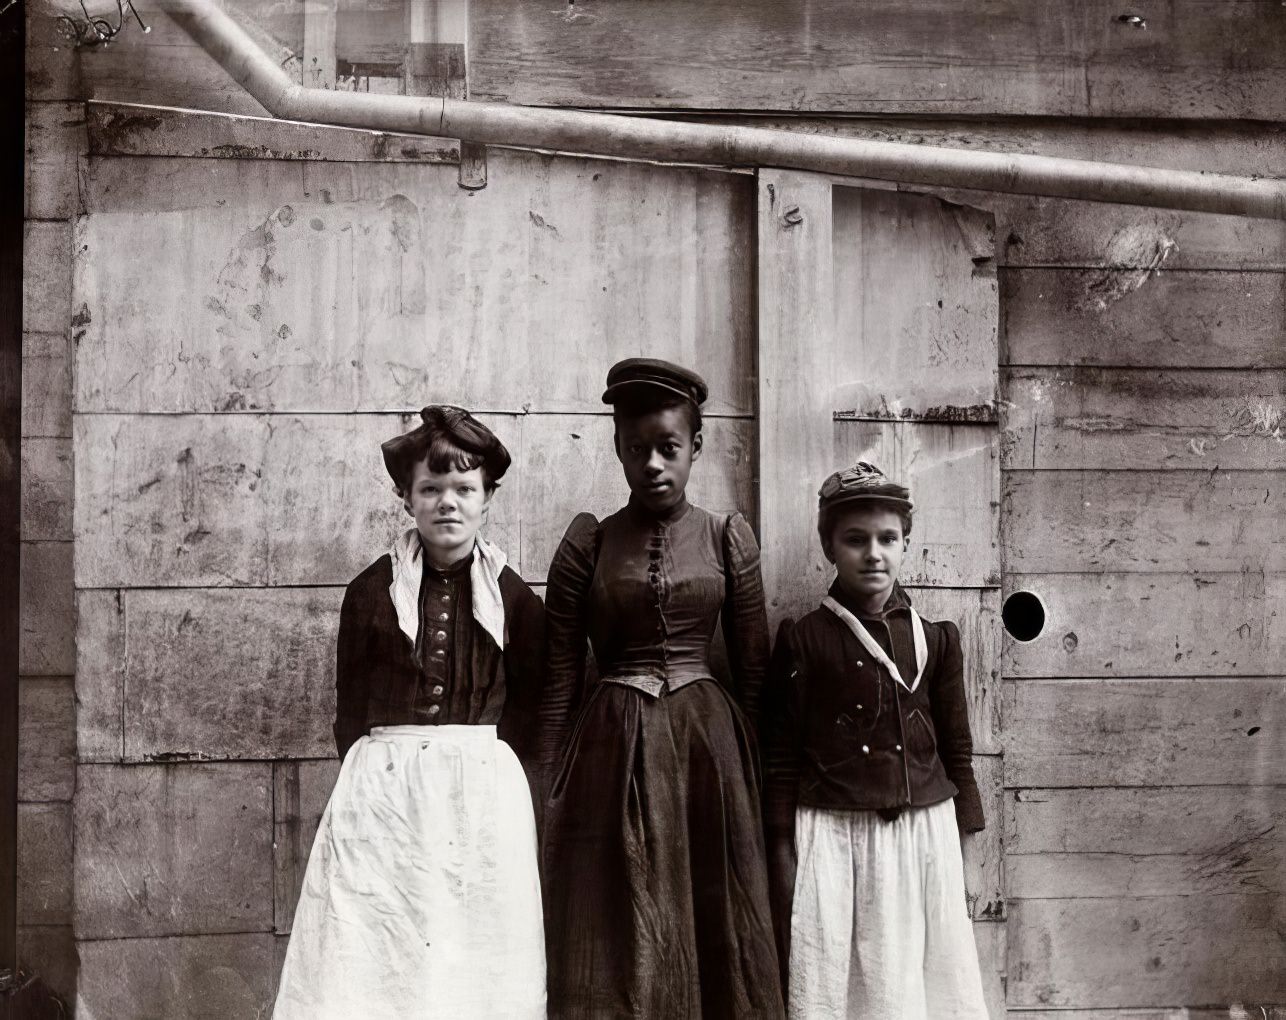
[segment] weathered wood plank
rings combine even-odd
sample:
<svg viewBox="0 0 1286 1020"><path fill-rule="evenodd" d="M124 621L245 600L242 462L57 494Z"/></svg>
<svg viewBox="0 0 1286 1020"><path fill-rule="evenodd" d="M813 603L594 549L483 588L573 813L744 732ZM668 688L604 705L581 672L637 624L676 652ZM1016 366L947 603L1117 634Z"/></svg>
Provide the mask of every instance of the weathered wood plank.
<svg viewBox="0 0 1286 1020"><path fill-rule="evenodd" d="M521 559L523 576L542 582L565 529L577 512L589 511L601 519L623 507L630 494L613 447L613 421L608 415L531 415L523 418L523 449L521 511ZM692 502L715 513L743 512L752 524L756 517L754 423L743 419L706 418L703 423L704 447L690 477L688 496ZM517 501L518 494L505 492L505 496Z"/></svg>
<svg viewBox="0 0 1286 1020"><path fill-rule="evenodd" d="M87 590L75 593L76 625L75 639L76 753L78 762L120 762L124 755L124 681L127 664L124 593L116 590Z"/></svg>
<svg viewBox="0 0 1286 1020"><path fill-rule="evenodd" d="M70 438L23 438L21 442L21 538L30 541L70 541L72 537L72 452Z"/></svg>
<svg viewBox="0 0 1286 1020"><path fill-rule="evenodd" d="M1067 267L1148 270L1286 270L1286 224L1282 221L1144 208L1135 206L961 191L957 198L993 210L996 220L997 256L1001 268ZM1129 285L1129 278L1111 277L1102 279L1101 288ZM1089 339L1078 336L1074 350Z"/></svg>
<svg viewBox="0 0 1286 1020"><path fill-rule="evenodd" d="M759 533L763 549L762 570L771 629L786 617L797 618L814 608L818 583L829 574L829 567L815 538L813 493L834 466L834 440L830 400L824 399L834 384L833 367L838 356L833 271L833 208L831 183L822 177L788 171L762 170L758 176L758 397Z"/></svg>
<svg viewBox="0 0 1286 1020"><path fill-rule="evenodd" d="M78 939L89 939L272 930L272 806L271 766L266 763L131 766L81 765L75 807L75 926Z"/></svg>
<svg viewBox="0 0 1286 1020"><path fill-rule="evenodd" d="M163 1017L167 1020L209 1020L213 1018L256 1018L270 1015L276 990L277 974L273 936L268 933L185 937L82 941L78 943L80 959L77 1014L95 1017Z"/></svg>
<svg viewBox="0 0 1286 1020"><path fill-rule="evenodd" d="M1005 853L1002 836L1004 825L1004 810L1002 760L999 755L974 755L973 765L983 804L986 827L982 832L968 835L962 839L966 893L970 915L976 921L1003 921L1005 914Z"/></svg>
<svg viewBox="0 0 1286 1020"><path fill-rule="evenodd" d="M909 594L919 613L927 620L952 620L960 630L974 752L979 755L996 755L1002 751L1002 694L999 668L1001 635L999 592L993 588L954 589L950 588L917 587L909 589ZM818 600L824 592L823 588L817 594Z"/></svg>
<svg viewBox="0 0 1286 1020"><path fill-rule="evenodd" d="M341 763L336 759L318 761L277 762L274 766L274 930L279 934L290 933L306 867L319 823L337 779Z"/></svg>
<svg viewBox="0 0 1286 1020"><path fill-rule="evenodd" d="M78 213L77 161L85 146L85 123L84 108L81 104L32 102L27 104L26 133L25 198L24 216L33 219L67 219Z"/></svg>
<svg viewBox="0 0 1286 1020"><path fill-rule="evenodd" d="M989 215L976 209L943 203L934 198L891 191L836 186L833 190L834 360L829 378L834 411L883 418L911 417L945 421L994 420L997 392L997 325L999 310L994 264L994 226Z"/></svg>
<svg viewBox="0 0 1286 1020"><path fill-rule="evenodd" d="M19 926L17 940L19 965L30 973L38 975L43 985L68 1007L68 1016L76 997L78 959L71 925L56 926Z"/></svg>
<svg viewBox="0 0 1286 1020"><path fill-rule="evenodd" d="M1002 372L1006 409L1002 448L1002 468L1093 469L1215 468L1260 470L1286 468L1286 371L1259 369L1221 371L1161 371L1154 368L1122 369L1078 368L1014 368Z"/></svg>
<svg viewBox="0 0 1286 1020"><path fill-rule="evenodd" d="M24 224L23 279L23 332L66 333L70 316L72 231L70 223L55 221L28 221Z"/></svg>
<svg viewBox="0 0 1286 1020"><path fill-rule="evenodd" d="M1243 573L1161 574L1136 575L1117 572L1074 574L1005 574L1004 594L1025 589L1041 596L1048 616L1043 633L1032 642L1007 641L1002 650L1002 676L1009 677L1191 676L1280 675L1281 649L1286 641L1286 617L1280 609L1286 596L1286 576L1249 570Z"/></svg>
<svg viewBox="0 0 1286 1020"><path fill-rule="evenodd" d="M1000 503L999 435L993 426L840 420L834 423L834 466L870 461L911 489L915 509L910 548L903 561L900 580L909 585L992 586L1000 584L999 513ZM816 480L815 491L824 475Z"/></svg>
<svg viewBox="0 0 1286 1020"><path fill-rule="evenodd" d="M106 613L108 621L88 619L82 624L80 690L98 689L95 702L108 702L115 684L123 682L122 713L125 761L161 761L194 758L241 758L320 757L333 754L335 640L342 591L333 587L235 590L133 590L122 593L123 613L109 599L81 600L81 611ZM123 649L123 660L106 659L114 649ZM104 647L89 641L105 636ZM113 634L110 620L120 629Z"/></svg>
<svg viewBox="0 0 1286 1020"><path fill-rule="evenodd" d="M118 159L92 160L76 265L76 304L85 304L86 332L78 347L78 411L404 410L443 400L485 410L601 411L602 374L617 359L646 353L698 368L711 385L710 413L750 414L755 410L752 193L745 177L705 171L553 157L509 151L489 155L489 187L475 194L463 191L448 167L218 160ZM103 259L101 253L123 248L152 252L149 259Z"/></svg>
<svg viewBox="0 0 1286 1020"><path fill-rule="evenodd" d="M19 689L18 800L25 802L45 802L70 801L74 792L76 715L74 683L71 678L28 678L21 679Z"/></svg>
<svg viewBox="0 0 1286 1020"><path fill-rule="evenodd" d="M150 106L95 102L87 105L88 145L90 156L131 156L287 160L324 160L362 162L458 163L459 143L454 140L235 115Z"/></svg>
<svg viewBox="0 0 1286 1020"><path fill-rule="evenodd" d="M22 676L67 676L73 674L75 659L75 619L73 585L73 543L61 542L23 542L21 549L19 671Z"/></svg>
<svg viewBox="0 0 1286 1020"><path fill-rule="evenodd" d="M28 101L76 101L82 98L79 87L79 71L76 52L68 43L63 26L56 17L64 7L58 0L33 0L22 9L26 19L26 43L25 96Z"/></svg>
<svg viewBox="0 0 1286 1020"><path fill-rule="evenodd" d="M76 423L76 492L77 582L79 587L182 585L344 584L391 545L394 538L412 524L384 468L378 444L419 422L394 415L327 415L279 416L246 414L170 416L80 415ZM503 546L519 568L520 463L506 478L490 509L486 535ZM511 416L479 415L520 459L519 419Z"/></svg>
<svg viewBox="0 0 1286 1020"><path fill-rule="evenodd" d="M1272 785L1286 784L1286 734L1277 722L1286 707L1286 686L1279 677L1203 679L1076 679L1007 681L1005 687L1005 787Z"/></svg>
<svg viewBox="0 0 1286 1020"><path fill-rule="evenodd" d="M975 943L979 958L985 1000L989 1017L993 1020L1007 1020L1005 983L1007 967L1007 931L1005 922L984 921L974 923L973 930Z"/></svg>
<svg viewBox="0 0 1286 1020"><path fill-rule="evenodd" d="M268 758L329 755L333 750L334 684L334 643L342 592L338 589L160 590L81 592L79 598L79 667L77 680L80 761L138 761L195 758Z"/></svg>
<svg viewBox="0 0 1286 1020"><path fill-rule="evenodd" d="M1093 365L1180 368L1286 368L1286 345L1281 341L1286 315L1286 273L1186 270L1153 272L1145 268L1060 269L1016 268L1000 270L1001 291L1004 310L1004 362L1022 365Z"/></svg>
<svg viewBox="0 0 1286 1020"><path fill-rule="evenodd" d="M1286 1020L1286 1006L1237 1002L1223 1007L1148 1007L1137 1009L1102 1009L1010 1010L1006 1015L1014 1020Z"/></svg>
<svg viewBox="0 0 1286 1020"><path fill-rule="evenodd" d="M384 9L376 9L374 5L353 10L338 10L336 17L336 52L340 61L355 65L382 65L394 73L403 72L408 56L408 43L412 42L406 32L407 16L401 5L391 5Z"/></svg>
<svg viewBox="0 0 1286 1020"><path fill-rule="evenodd" d="M1009 897L1018 899L1111 898L1135 896L1259 894L1280 897L1286 892L1286 810L1279 787L1150 787L1132 789L1018 789L1007 794L1005 865Z"/></svg>
<svg viewBox="0 0 1286 1020"><path fill-rule="evenodd" d="M1008 998L1010 1007L1149 1007L1156 1002L1231 1003L1286 1001L1286 971L1264 962L1280 960L1283 911L1281 898L1252 894L1220 896L1185 896L1114 900L1026 900L1010 904Z"/></svg>
<svg viewBox="0 0 1286 1020"><path fill-rule="evenodd" d="M1147 32L1121 22L1119 7L1100 0L1076 5L997 3L966 11L955 4L892 0L858 7L833 0L783 4L769 1L692 4L669 0L641 5L618 0L592 0L581 10L483 0L471 4L471 90L476 97L539 105L765 109L770 110L1132 117L1281 118L1286 112L1281 87L1286 25L1269 3L1192 0L1176 3L1146 2L1131 9L1147 17Z"/></svg>
<svg viewBox="0 0 1286 1020"><path fill-rule="evenodd" d="M71 437L71 393L72 389L70 347L67 332L54 333L29 332L23 334L22 391L22 433L24 437Z"/></svg>
<svg viewBox="0 0 1286 1020"><path fill-rule="evenodd" d="M1286 471L1013 471L1005 472L1003 514L1007 570L1034 574L1081 573L1098 570L1144 574L1242 571L1286 571Z"/></svg>
<svg viewBox="0 0 1286 1020"><path fill-rule="evenodd" d="M71 923L72 903L72 809L69 803L24 804L18 805L17 820L18 850L18 880L17 895L18 923L25 925L63 925Z"/></svg>
<svg viewBox="0 0 1286 1020"><path fill-rule="evenodd" d="M336 0L305 0L303 22L303 53L302 84L307 88L334 89L336 85L337 62L336 45Z"/></svg>

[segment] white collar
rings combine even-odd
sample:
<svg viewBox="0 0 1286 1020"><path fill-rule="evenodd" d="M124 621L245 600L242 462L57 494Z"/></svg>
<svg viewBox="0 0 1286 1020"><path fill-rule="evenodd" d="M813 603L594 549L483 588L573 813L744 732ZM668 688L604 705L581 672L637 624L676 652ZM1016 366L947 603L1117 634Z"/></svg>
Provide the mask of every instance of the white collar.
<svg viewBox="0 0 1286 1020"><path fill-rule="evenodd" d="M505 648L505 625L503 604L499 584L499 577L507 562L503 550L478 536L475 543L470 570L474 619L492 638L500 649ZM419 599L423 570L423 550L417 529L411 528L398 537L390 551L393 578L389 591L397 616L399 628L414 644L417 639L420 619Z"/></svg>
<svg viewBox="0 0 1286 1020"><path fill-rule="evenodd" d="M908 685L901 675L897 666L870 634L858 618L831 596L827 594L821 603L847 625L870 655L883 665L895 681L912 693L918 688L927 660L927 646L921 619L913 607L908 607L910 611L917 670L914 680Z"/></svg>

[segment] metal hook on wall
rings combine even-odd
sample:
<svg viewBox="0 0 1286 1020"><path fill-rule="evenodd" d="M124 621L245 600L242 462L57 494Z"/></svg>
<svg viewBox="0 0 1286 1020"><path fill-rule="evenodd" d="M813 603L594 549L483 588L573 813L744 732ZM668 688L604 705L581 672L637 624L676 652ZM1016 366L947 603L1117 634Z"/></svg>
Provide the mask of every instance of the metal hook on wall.
<svg viewBox="0 0 1286 1020"><path fill-rule="evenodd" d="M133 17L144 34L150 33L151 29L144 21L131 0L115 0L119 16L114 26L108 16L91 16L85 5L85 0L79 0L84 17L84 21L68 15L59 15L59 21L63 23L64 34L76 47L106 45L125 28L127 11Z"/></svg>

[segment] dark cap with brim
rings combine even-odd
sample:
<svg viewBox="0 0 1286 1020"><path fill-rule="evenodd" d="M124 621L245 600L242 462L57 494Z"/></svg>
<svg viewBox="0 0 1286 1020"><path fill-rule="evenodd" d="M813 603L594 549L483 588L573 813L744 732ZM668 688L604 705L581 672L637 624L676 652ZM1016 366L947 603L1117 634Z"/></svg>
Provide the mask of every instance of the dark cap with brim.
<svg viewBox="0 0 1286 1020"><path fill-rule="evenodd" d="M820 512L837 506L863 502L879 504L910 513L913 509L909 489L890 480L875 466L867 462L860 462L851 467L834 473L825 480L818 494L818 508Z"/></svg>
<svg viewBox="0 0 1286 1020"><path fill-rule="evenodd" d="M494 433L466 410L452 405L431 405L421 410L422 424L409 432L389 440L381 445L385 466L395 483L401 487L415 464L424 458L433 442L441 436L456 447L481 458L481 465L490 482L498 481L506 472L511 462L510 454Z"/></svg>
<svg viewBox="0 0 1286 1020"><path fill-rule="evenodd" d="M667 361L647 358L630 358L618 362L609 369L606 382L607 386L602 396L603 403L613 404L634 394L642 394L649 390L656 392L667 392L690 401L698 406L704 403L708 395L707 383L697 373Z"/></svg>

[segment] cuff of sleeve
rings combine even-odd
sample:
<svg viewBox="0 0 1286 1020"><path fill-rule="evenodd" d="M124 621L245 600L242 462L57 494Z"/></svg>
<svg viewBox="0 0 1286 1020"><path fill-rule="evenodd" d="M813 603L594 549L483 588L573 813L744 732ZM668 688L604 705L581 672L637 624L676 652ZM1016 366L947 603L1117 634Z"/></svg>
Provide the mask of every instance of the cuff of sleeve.
<svg viewBox="0 0 1286 1020"><path fill-rule="evenodd" d="M970 785L960 789L955 799L955 807L958 826L961 832L971 833L981 831L985 828L985 818L979 792L976 785Z"/></svg>

